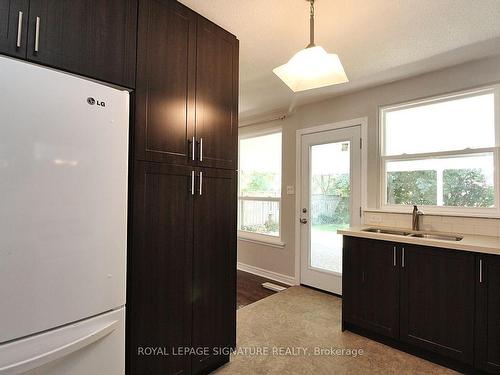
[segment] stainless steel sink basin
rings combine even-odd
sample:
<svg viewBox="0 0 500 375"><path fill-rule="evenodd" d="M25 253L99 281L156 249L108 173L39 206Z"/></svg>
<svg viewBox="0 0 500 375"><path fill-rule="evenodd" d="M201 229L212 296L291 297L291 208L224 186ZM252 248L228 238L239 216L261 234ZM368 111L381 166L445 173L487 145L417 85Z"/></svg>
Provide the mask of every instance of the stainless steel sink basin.
<svg viewBox="0 0 500 375"><path fill-rule="evenodd" d="M419 238L430 239L442 240L449 241L460 241L464 238L458 235L439 233L413 232L403 231L405 230L388 229L376 228L373 227L371 228L362 229L362 231L374 233L387 234Z"/></svg>
<svg viewBox="0 0 500 375"><path fill-rule="evenodd" d="M461 236L452 235L438 234L418 233L412 233L408 235L411 237L424 238L429 239L433 239L451 241L460 241L464 238Z"/></svg>
<svg viewBox="0 0 500 375"><path fill-rule="evenodd" d="M363 229L362 231L374 233L388 234L395 235L406 236L410 234L409 232L402 231L389 229L371 228L366 228L368 229Z"/></svg>

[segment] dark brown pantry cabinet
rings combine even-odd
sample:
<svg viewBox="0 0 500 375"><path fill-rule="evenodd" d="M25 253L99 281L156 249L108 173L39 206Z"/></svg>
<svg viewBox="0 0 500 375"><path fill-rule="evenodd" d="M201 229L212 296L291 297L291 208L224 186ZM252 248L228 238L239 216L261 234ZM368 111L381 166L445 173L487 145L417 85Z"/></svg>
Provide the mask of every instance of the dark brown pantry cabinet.
<svg viewBox="0 0 500 375"><path fill-rule="evenodd" d="M0 52L48 66L126 87L133 88L135 83L136 34L137 28L137 0L0 0Z"/></svg>
<svg viewBox="0 0 500 375"><path fill-rule="evenodd" d="M206 374L229 360L229 350L236 346L236 185L238 86L238 42L237 38L175 0L139 0L136 89L134 97L134 169L131 226L132 245L129 250L127 310L127 375ZM144 355L144 348L158 348L168 355Z"/></svg>
<svg viewBox="0 0 500 375"><path fill-rule="evenodd" d="M139 23L137 69L135 155L143 160L236 170L238 98L238 41L236 37L176 1L168 0L147 0L139 2Z"/></svg>
<svg viewBox="0 0 500 375"><path fill-rule="evenodd" d="M133 244L129 257L129 276L127 305L129 357L128 374L205 374L229 360L229 349L235 347L236 319L236 171L193 168L160 163L138 161L135 165L134 190ZM160 348L169 354L159 356L143 355L145 348ZM201 352L184 355L178 353L185 348L200 348Z"/></svg>
<svg viewBox="0 0 500 375"><path fill-rule="evenodd" d="M476 367L491 373L500 374L500 256L486 255L481 254L477 257L476 294L476 332L475 361Z"/></svg>

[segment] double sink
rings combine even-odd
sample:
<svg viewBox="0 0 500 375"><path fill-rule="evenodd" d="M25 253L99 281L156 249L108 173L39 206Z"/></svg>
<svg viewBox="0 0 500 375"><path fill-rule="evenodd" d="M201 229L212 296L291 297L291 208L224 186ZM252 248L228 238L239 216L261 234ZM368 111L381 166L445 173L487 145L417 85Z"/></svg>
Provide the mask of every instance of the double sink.
<svg viewBox="0 0 500 375"><path fill-rule="evenodd" d="M365 229L362 229L362 231L374 233L386 234L404 236L410 237L430 239L450 241L460 241L464 238L462 236L437 233L423 232L412 232L401 230L388 229L374 228L369 228Z"/></svg>

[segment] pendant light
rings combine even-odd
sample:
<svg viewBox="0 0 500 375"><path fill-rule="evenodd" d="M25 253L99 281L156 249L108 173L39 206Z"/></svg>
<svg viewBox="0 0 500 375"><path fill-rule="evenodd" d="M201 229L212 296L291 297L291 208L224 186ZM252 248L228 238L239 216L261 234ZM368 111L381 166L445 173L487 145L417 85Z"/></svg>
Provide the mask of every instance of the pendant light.
<svg viewBox="0 0 500 375"><path fill-rule="evenodd" d="M296 92L348 82L348 78L337 54L329 54L321 47L314 44L314 4L315 0L307 0L310 4L310 44L304 49L296 53L287 63L276 68L272 71L293 91Z"/></svg>

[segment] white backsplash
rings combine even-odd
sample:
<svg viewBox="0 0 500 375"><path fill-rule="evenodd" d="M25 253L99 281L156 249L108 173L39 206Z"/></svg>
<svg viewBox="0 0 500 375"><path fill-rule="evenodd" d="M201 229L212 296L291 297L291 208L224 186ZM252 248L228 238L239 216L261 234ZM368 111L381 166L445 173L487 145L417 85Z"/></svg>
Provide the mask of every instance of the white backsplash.
<svg viewBox="0 0 500 375"><path fill-rule="evenodd" d="M500 237L500 219L490 218L476 218L448 216L426 215L420 217L421 223L421 230L458 233L461 234L467 234L493 236ZM368 211L364 211L364 224L369 225L409 229L411 226L412 215L404 213L391 213Z"/></svg>

